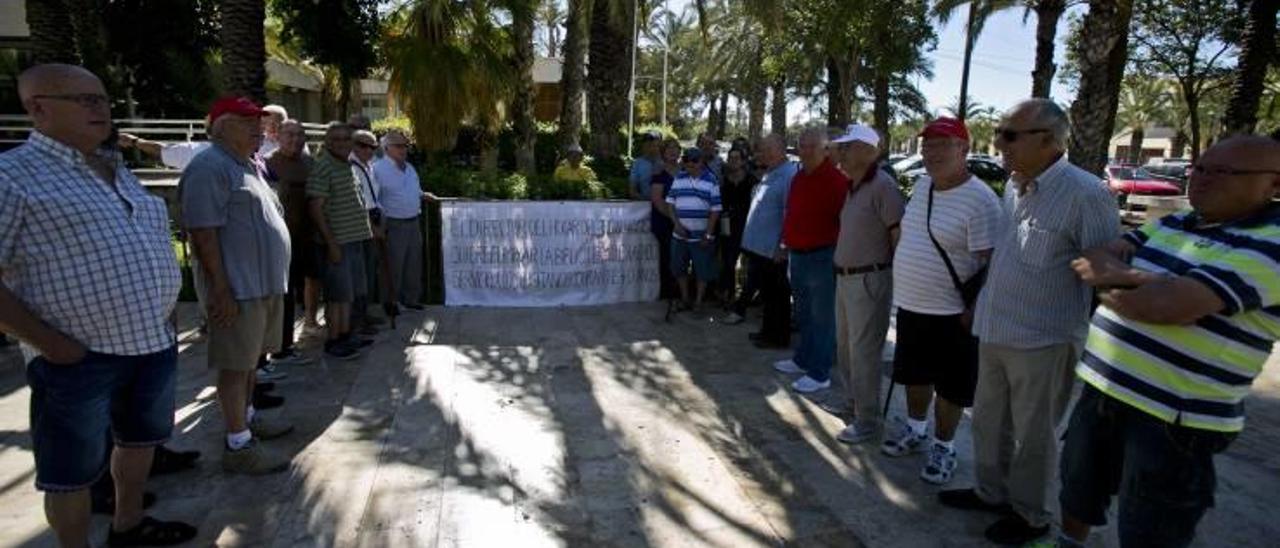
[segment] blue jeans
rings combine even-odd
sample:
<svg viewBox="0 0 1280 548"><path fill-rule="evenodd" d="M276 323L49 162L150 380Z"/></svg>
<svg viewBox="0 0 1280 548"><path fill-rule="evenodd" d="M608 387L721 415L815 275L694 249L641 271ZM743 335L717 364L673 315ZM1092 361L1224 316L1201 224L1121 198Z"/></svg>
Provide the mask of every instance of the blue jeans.
<svg viewBox="0 0 1280 548"><path fill-rule="evenodd" d="M169 438L173 424L177 351L176 346L156 353L138 356L119 356L90 352L78 363L70 365L54 365L37 356L27 365L27 376L31 389L30 416L34 454L36 463L36 487L41 491L72 492L88 488L106 471L110 436L114 435L116 445L126 447L150 447L163 444Z"/></svg>
<svg viewBox="0 0 1280 548"><path fill-rule="evenodd" d="M835 353L835 278L833 261L834 247L825 247L805 252L794 251L790 253L790 281L796 305L796 318L801 338L793 359L798 366L805 370L809 377L820 382L828 381Z"/></svg>
<svg viewBox="0 0 1280 548"><path fill-rule="evenodd" d="M1118 530L1121 546L1185 547L1193 541L1197 524L1214 502L1216 479L1213 458L1233 441L1237 434L1200 430L1165 422L1085 384L1066 431L1060 465L1061 483L1060 502L1064 513L1092 526L1104 525L1113 494L1119 497Z"/></svg>

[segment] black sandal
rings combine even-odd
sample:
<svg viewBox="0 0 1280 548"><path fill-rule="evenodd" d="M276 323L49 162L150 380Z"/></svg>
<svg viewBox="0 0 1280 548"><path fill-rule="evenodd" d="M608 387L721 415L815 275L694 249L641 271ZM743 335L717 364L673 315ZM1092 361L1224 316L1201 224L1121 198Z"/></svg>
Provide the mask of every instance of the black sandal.
<svg viewBox="0 0 1280 548"><path fill-rule="evenodd" d="M196 468L196 462L202 454L198 451L177 451L168 449L163 446L157 446L150 473L153 476L165 475Z"/></svg>
<svg viewBox="0 0 1280 548"><path fill-rule="evenodd" d="M93 498L91 504L91 510L92 514L109 515L115 514L115 500L114 493L105 497L99 498ZM152 507L157 500L157 496L151 492L144 492L143 497L143 510L148 509Z"/></svg>
<svg viewBox="0 0 1280 548"><path fill-rule="evenodd" d="M112 547L152 546L169 546L183 543L195 538L198 529L188 524L174 521L164 522L149 517L144 517L137 525L128 531L118 532L112 528L109 532L107 544Z"/></svg>

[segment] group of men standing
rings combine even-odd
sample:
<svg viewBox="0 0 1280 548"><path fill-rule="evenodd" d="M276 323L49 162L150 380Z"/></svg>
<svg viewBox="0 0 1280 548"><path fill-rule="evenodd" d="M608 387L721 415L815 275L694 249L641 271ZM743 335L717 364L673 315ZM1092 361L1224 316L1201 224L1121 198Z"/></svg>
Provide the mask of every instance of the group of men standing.
<svg viewBox="0 0 1280 548"><path fill-rule="evenodd" d="M328 125L323 147L313 155L305 149L305 129L278 106L261 107L242 96L215 101L207 116L208 142L167 145L113 132L107 95L97 76L72 65L38 65L19 77L19 93L35 127L26 143L0 156L0 329L22 341L32 393L32 422L37 488L46 492L46 515L62 546L85 545L88 533L90 489L108 468L114 480L114 517L108 541L113 546L178 544L195 536L194 526L145 517L143 488L156 448L168 440L173 426L177 355L175 307L180 280L165 203L147 192L123 163L120 148L136 148L182 170L178 187L181 226L193 243L196 287L208 327L208 366L216 372L217 397L226 434L221 464L225 472L255 475L285 471L291 459L259 444L291 433L293 427L254 408L261 363L307 363L294 349L295 298L300 296L313 316L316 305L303 289L313 285L324 297L328 332L323 350L327 358L352 359L369 343L369 301L383 301L393 313L401 307L421 309L422 250L421 203L434 197L422 191L413 166L407 162L408 138L392 131L379 142L371 132L338 122ZM378 285L366 271L382 270Z"/></svg>
<svg viewBox="0 0 1280 548"><path fill-rule="evenodd" d="M1065 111L1049 100L1033 99L1009 109L996 132L996 145L1011 173L1002 197L967 170L970 136L961 120L935 119L919 135L927 175L915 182L909 201L879 162L879 135L869 127L854 124L834 138L821 128L800 135L798 169L784 158L779 136L764 137L756 149L767 170L753 194L742 241L751 275L759 281L765 306L762 329L750 337L761 348L787 348L792 312L801 338L792 357L773 364L778 372L799 376L790 385L799 394L829 389L834 365L843 381L845 398L822 403L847 420L836 439L853 444L879 440L881 453L894 458L925 452L920 478L936 485L948 484L958 466L954 438L965 409L972 408L975 486L938 493L944 506L996 514L984 536L999 544L1020 544L1046 536L1053 518L1052 495L1058 486L1063 520L1058 546L1082 546L1091 526L1102 525L1112 496L1119 495L1122 545L1187 545L1214 495L1212 456L1225 448L1243 425L1241 401L1280 335L1280 213L1274 201L1280 191L1280 143L1268 137L1229 137L1210 148L1193 169L1189 190L1193 211L1161 218L1123 236L1114 198L1099 178L1071 164L1065 155L1069 124ZM906 416L883 426L881 356L890 323L897 325L891 380L906 389ZM1077 376L1086 382L1068 427L1060 463L1059 430L1069 409Z"/></svg>

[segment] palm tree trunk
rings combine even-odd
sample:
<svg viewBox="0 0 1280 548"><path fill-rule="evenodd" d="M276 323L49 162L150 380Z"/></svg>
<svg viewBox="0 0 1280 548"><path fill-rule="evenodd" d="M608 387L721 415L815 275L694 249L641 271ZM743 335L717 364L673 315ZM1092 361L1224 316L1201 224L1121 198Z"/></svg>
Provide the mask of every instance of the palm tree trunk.
<svg viewBox="0 0 1280 548"><path fill-rule="evenodd" d="M753 141L761 137L763 133L768 85L761 79L755 79L749 85L750 87L747 99L749 112L748 127L747 135L749 139Z"/></svg>
<svg viewBox="0 0 1280 548"><path fill-rule="evenodd" d="M968 112L968 90L973 49L976 42L976 35L977 9L976 2L970 2L968 6L968 20L966 26L965 50L963 56L961 87L959 96L957 117L962 122L966 119Z"/></svg>
<svg viewBox="0 0 1280 548"><path fill-rule="evenodd" d="M1200 94L1185 88L1183 89L1185 103L1188 108L1188 121L1190 136L1190 159L1193 163L1198 159L1203 141L1201 133L1200 113L1199 112Z"/></svg>
<svg viewBox="0 0 1280 548"><path fill-rule="evenodd" d="M1032 96L1039 98L1049 98L1053 79L1056 73L1057 66L1054 62L1054 53L1057 25L1066 8L1066 0L1039 0L1035 5L1034 11L1037 17L1035 67L1032 74L1033 83Z"/></svg>
<svg viewBox="0 0 1280 548"><path fill-rule="evenodd" d="M1224 133L1251 133L1257 124L1258 105L1262 96L1267 71L1275 56L1277 12L1280 0L1252 0L1249 4L1247 21L1245 26L1238 66L1230 100L1223 121Z"/></svg>
<svg viewBox="0 0 1280 548"><path fill-rule="evenodd" d="M35 64L56 63L78 64L80 60L76 50L72 22L69 10L63 0L25 0L26 21L30 31L30 39Z"/></svg>
<svg viewBox="0 0 1280 548"><path fill-rule="evenodd" d="M515 132L515 157L518 170L527 175L533 175L535 168L535 142L536 136L533 106L535 92L533 79L534 49L533 37L534 25L533 11L529 10L524 16L516 16L512 24L513 38L515 42L514 59L517 73L512 107L514 117L513 124Z"/></svg>
<svg viewBox="0 0 1280 548"><path fill-rule="evenodd" d="M583 99L585 58L589 41L588 26L591 20L592 0L568 0L566 24L567 28L563 50L562 103L560 114L560 129L559 140L562 147L579 144L583 126Z"/></svg>
<svg viewBox="0 0 1280 548"><path fill-rule="evenodd" d="M1069 147L1069 157L1078 167L1101 176L1107 162L1108 145L1114 129L1121 79L1127 57L1128 31L1133 7L1132 0L1090 0L1088 12L1084 19L1076 46L1081 75L1078 92L1070 111L1072 129Z"/></svg>
<svg viewBox="0 0 1280 548"><path fill-rule="evenodd" d="M1129 162L1139 166L1142 162L1142 157L1143 142L1145 138L1145 128L1141 127L1136 127L1131 129L1131 134L1129 146Z"/></svg>
<svg viewBox="0 0 1280 548"><path fill-rule="evenodd" d="M1181 158L1185 157L1185 152L1188 142L1188 138L1184 130L1179 129L1175 134L1171 142L1170 158Z"/></svg>
<svg viewBox="0 0 1280 548"><path fill-rule="evenodd" d="M605 5L596 6L591 12L590 39L590 56L586 84L590 95L591 153L597 158L615 158L621 154L620 131L627 122L629 106L628 93L630 88L633 2L623 1L611 4L607 10Z"/></svg>
<svg viewBox="0 0 1280 548"><path fill-rule="evenodd" d="M80 65L99 76L109 92L113 91L107 70L109 63L101 7L96 0L64 0L64 4L70 9L71 20L75 35L74 43L80 54Z"/></svg>
<svg viewBox="0 0 1280 548"><path fill-rule="evenodd" d="M833 57L828 57L827 64L827 82L826 86L828 98L828 127L844 127L850 123L852 117L851 113L852 97L852 77L848 68L844 67L840 61Z"/></svg>
<svg viewBox="0 0 1280 548"><path fill-rule="evenodd" d="M779 77L772 82L771 87L771 104L770 111L771 119L770 130L771 132L785 137L786 133L787 117L786 108L787 107L785 77Z"/></svg>
<svg viewBox="0 0 1280 548"><path fill-rule="evenodd" d="M873 123L874 127L884 140L884 145L880 150L889 151L890 121L891 116L890 101L890 75L885 71L877 70L873 82Z"/></svg>
<svg viewBox="0 0 1280 548"><path fill-rule="evenodd" d="M265 102L266 60L263 24L265 17L265 0L225 0L222 4L220 38L222 46L223 70L223 89L226 93L245 96L260 103Z"/></svg>

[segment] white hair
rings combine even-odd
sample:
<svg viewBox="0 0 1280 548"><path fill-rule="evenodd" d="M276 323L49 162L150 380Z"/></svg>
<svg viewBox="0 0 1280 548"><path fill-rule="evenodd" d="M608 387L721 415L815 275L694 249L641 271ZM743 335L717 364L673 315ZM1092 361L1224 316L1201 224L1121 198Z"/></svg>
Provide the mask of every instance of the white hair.
<svg viewBox="0 0 1280 548"><path fill-rule="evenodd" d="M1052 136L1054 143L1062 148L1066 149L1070 128L1069 115L1054 101L1044 98L1033 98L1020 103L1010 112L1015 112L1025 109L1033 109L1033 119L1036 125L1048 129Z"/></svg>

